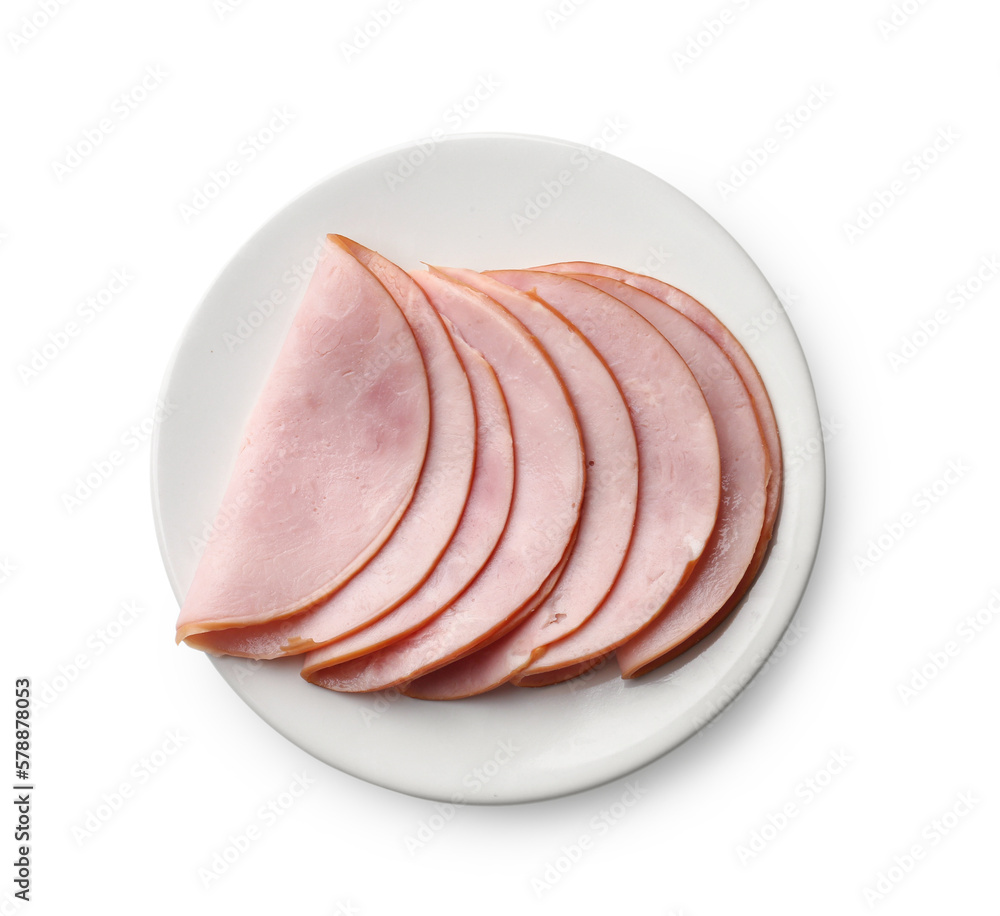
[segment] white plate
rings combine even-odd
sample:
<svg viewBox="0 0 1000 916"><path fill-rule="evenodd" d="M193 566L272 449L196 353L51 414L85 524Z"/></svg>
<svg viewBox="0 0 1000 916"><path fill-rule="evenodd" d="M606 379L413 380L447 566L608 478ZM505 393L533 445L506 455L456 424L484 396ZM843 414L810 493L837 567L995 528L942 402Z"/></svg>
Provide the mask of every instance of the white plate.
<svg viewBox="0 0 1000 916"><path fill-rule="evenodd" d="M344 695L313 686L299 678L296 658L263 663L229 658L212 659L228 683L272 727L321 761L376 784L435 800L480 803L521 802L568 794L624 775L679 745L726 705L762 664L785 630L803 593L818 546L824 503L824 466L820 420L806 361L777 297L749 256L716 221L667 182L617 157L567 142L514 135L466 135L382 153L330 177L287 206L252 237L227 266L195 313L167 371L162 397L176 407L155 432L152 467L154 512L161 552L178 601L189 587L198 557L197 542L219 506L246 419L276 355L313 264L310 254L326 232L345 233L411 270L426 262L480 269L527 266L565 260L594 260L650 273L682 288L713 309L745 345L771 393L783 441L786 474L781 512L770 554L754 588L725 626L687 653L647 676L626 683L611 664L590 679L542 689L501 688L483 696L452 702L427 702L387 694Z"/></svg>

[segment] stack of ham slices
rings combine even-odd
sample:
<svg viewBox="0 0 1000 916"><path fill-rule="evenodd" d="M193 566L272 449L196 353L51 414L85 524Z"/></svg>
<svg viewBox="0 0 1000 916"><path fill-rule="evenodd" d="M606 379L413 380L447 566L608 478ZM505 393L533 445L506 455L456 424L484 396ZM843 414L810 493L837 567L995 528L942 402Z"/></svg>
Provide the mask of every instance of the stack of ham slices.
<svg viewBox="0 0 1000 916"><path fill-rule="evenodd" d="M537 686L568 680L614 656L625 678L641 676L693 645L725 619L751 585L764 559L778 512L782 474L778 430L767 392L748 354L706 307L662 281L605 265L581 262L482 273L444 267L408 273L380 255L342 236L331 236L249 420L214 529L180 612L176 640L211 653L264 659L300 655L304 679L331 690L360 693L394 687L410 697L457 700L506 684Z"/></svg>

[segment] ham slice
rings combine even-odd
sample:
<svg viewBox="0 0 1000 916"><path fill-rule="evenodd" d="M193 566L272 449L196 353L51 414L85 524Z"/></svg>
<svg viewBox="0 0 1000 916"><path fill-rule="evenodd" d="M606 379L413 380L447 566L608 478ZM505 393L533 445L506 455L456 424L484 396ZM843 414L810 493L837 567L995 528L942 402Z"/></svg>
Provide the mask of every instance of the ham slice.
<svg viewBox="0 0 1000 916"><path fill-rule="evenodd" d="M363 569L332 594L301 613L276 621L202 634L188 639L189 644L216 653L261 658L300 654L359 629L383 616L407 597L427 578L455 532L469 493L475 456L475 413L468 378L443 323L418 286L407 273L378 254L346 238L331 235L330 241L357 259L377 278L393 297L411 329L426 368L430 400L430 425L426 458L417 488L404 516L387 541ZM385 363L396 358L396 342L392 342L382 358Z"/></svg>
<svg viewBox="0 0 1000 916"><path fill-rule="evenodd" d="M520 673L529 675L572 665L611 651L652 620L691 573L713 530L720 497L720 455L715 429L706 400L693 374L679 354L648 321L614 297L572 277L538 271L501 271L488 274L522 291L533 292L571 321L591 342L615 376L628 406L638 446L639 464L638 502L632 541L616 583L598 611L579 628L551 646Z"/></svg>
<svg viewBox="0 0 1000 916"><path fill-rule="evenodd" d="M471 384L477 419L476 461L470 493L454 537L430 576L418 590L388 614L363 629L311 651L304 656L302 674L306 677L319 669L339 664L382 647L417 629L448 606L469 584L485 564L498 543L508 518L514 487L514 450L508 411L494 372L484 358L455 334L454 341Z"/></svg>
<svg viewBox="0 0 1000 916"><path fill-rule="evenodd" d="M431 419L427 377L420 351L403 315L387 290L345 249L328 241L283 345L245 428L245 436L216 520L215 531L196 570L177 622L177 642L207 631L258 624L293 615L333 592L361 568L390 536L414 494L426 454ZM384 353L391 347L397 358L385 362Z"/></svg>
<svg viewBox="0 0 1000 916"><path fill-rule="evenodd" d="M771 472L767 489L767 498L761 535L747 571L734 596L738 600L750 586L763 561L778 516L783 476L783 463L779 431L771 402L764 384L752 360L728 328L704 305L686 293L658 279L618 268L592 262L567 262L538 268L548 272L597 275L616 279L651 295L675 309L693 321L715 341L736 367L753 401L767 450Z"/></svg>
<svg viewBox="0 0 1000 916"><path fill-rule="evenodd" d="M496 372L507 402L515 446L515 487L508 524L495 551L469 588L439 615L417 631L381 649L337 666L302 672L309 681L332 689L351 692L377 690L407 682L470 652L481 643L516 624L532 607L532 600L562 561L578 522L585 478L583 446L575 412L562 381L546 354L525 328L490 298L432 273L413 275L436 308L456 325L464 339L483 353Z"/></svg>
<svg viewBox="0 0 1000 916"><path fill-rule="evenodd" d="M542 672L537 674L518 676L516 683L520 687L544 687L568 681L599 667L605 662L609 655L598 655L592 658L564 667Z"/></svg>
<svg viewBox="0 0 1000 916"><path fill-rule="evenodd" d="M579 279L620 299L652 323L684 358L702 389L712 415L719 442L721 462L722 490L719 512L713 534L692 575L657 618L617 649L616 655L623 677L632 677L666 661L678 647L696 634L705 635L710 627L721 621L720 613L744 577L755 552L762 530L770 471L768 457L753 402L737 370L715 342L690 319L641 290L610 278L580 275Z"/></svg>
<svg viewBox="0 0 1000 916"><path fill-rule="evenodd" d="M628 408L616 381L597 352L568 321L538 299L517 291L493 278L469 270L441 269L441 273L491 296L526 326L548 352L566 385L577 411L587 460L587 478L576 541L565 568L553 590L513 631L468 655L409 683L405 694L426 699L452 699L482 693L505 682L533 660L550 643L577 629L595 610L613 586L631 541L638 490L638 451Z"/></svg>

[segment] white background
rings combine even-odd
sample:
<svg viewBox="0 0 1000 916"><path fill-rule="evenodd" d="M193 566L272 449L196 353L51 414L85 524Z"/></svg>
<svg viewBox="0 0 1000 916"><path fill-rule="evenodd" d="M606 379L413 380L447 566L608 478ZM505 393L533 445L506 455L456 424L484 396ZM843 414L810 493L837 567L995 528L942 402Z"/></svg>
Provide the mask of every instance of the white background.
<svg viewBox="0 0 1000 916"><path fill-rule="evenodd" d="M997 125L999 8L985 0L813 3L778 0L679 3L519 0L491 6L447 0L401 0L392 4L191 0L157 7L119 2L52 4L10 1L1 12L0 272L6 333L0 339L4 425L0 543L4 702L13 710L13 678L27 675L42 702L33 717L32 903L13 900L13 865L0 868L0 913L114 913L583 913L637 909L660 916L765 912L995 913L999 770L996 718L1000 597L996 331L1000 132ZM719 219L754 257L783 299L810 363L827 434L828 502L821 552L785 651L709 729L629 778L552 802L453 811L367 784L316 762L257 719L200 654L172 643L177 608L158 557L149 502L149 420L170 354L194 308L233 253L273 212L327 174L381 149L443 131L511 131L593 142L610 117L625 126L610 150L671 182ZM228 158L242 161L229 187L194 217L182 210ZM280 108L291 114L287 127L251 161L237 151ZM123 462L77 505L64 498L115 448ZM81 306L119 271L129 280L100 313ZM357 53L344 50L379 9L388 24ZM5 804L4 862L13 863L13 805ZM462 103L483 79L498 86L481 103ZM69 153L97 129L102 142L79 160ZM725 188L735 169L753 173L735 193Z"/></svg>

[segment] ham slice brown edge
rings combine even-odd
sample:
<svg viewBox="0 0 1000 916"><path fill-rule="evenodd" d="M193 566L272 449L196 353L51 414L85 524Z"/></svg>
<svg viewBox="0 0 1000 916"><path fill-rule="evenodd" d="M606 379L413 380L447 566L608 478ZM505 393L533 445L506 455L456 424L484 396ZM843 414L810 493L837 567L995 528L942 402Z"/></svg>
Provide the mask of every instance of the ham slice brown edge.
<svg viewBox="0 0 1000 916"><path fill-rule="evenodd" d="M561 668L544 671L540 673L518 677L516 683L517 687L527 687L532 688L549 686L566 682L574 679L593 670L603 667L610 655L610 654L596 656L574 664Z"/></svg>
<svg viewBox="0 0 1000 916"><path fill-rule="evenodd" d="M354 692L397 687L406 695L448 700L483 692L509 680L524 687L555 684L577 677L616 655L623 677L638 677L672 659L711 632L738 605L764 561L780 506L782 475L780 439L769 397L754 364L730 331L700 302L660 280L594 262L567 262L524 271L476 272L454 269L409 275L383 257L344 237L332 236L250 419L223 505L231 522L233 505L246 510L207 549L178 617L178 638L199 648L260 658L304 652L303 677L324 687ZM584 369L571 384L570 350L561 354L544 332L557 326L577 335L623 396L613 366L630 373L623 355L608 357L593 341L631 335L599 326L609 318L608 302L566 294L567 280L639 313L668 341L672 337L661 318L676 309L730 361L729 410L743 422L739 435L718 419L724 395L710 390L705 371L718 383L724 364L699 367L700 353L677 346L704 392L716 441L721 496L708 536L651 617L652 600L624 611L644 620L627 633L619 615L600 616L619 589L631 552L628 538L623 558L599 557L586 522L597 492L582 463L599 441L583 419ZM319 577L322 561L301 554L308 520L275 525L270 540L290 542L297 566L286 581L270 582L272 594L249 595L254 575L235 580L234 542L296 500L296 472L321 489L331 476L293 433L293 449L280 445L274 428L308 429L328 449L333 421L322 412L338 401L345 416L345 377L357 395L351 416L363 430L331 444L349 453L373 415L400 435L399 449L367 458L379 468L393 460L416 473L391 513L380 503L385 524L314 595L267 608ZM512 355L481 327L496 323L497 309L530 339L557 382L576 428L580 490L572 507L543 536L535 523L532 543L508 556L510 528L532 532L518 499L519 423L505 409L502 359ZM465 523L488 432L493 434L491 492L493 543L472 514L466 533L476 533L482 562L459 571L446 561ZM539 582L541 568L559 552L551 548L526 587L499 586L514 555L534 561L554 530L562 551ZM321 630L307 624L352 591L369 611L347 612ZM431 480L453 517L431 519L418 497ZM463 472L432 460L437 440L439 458L465 456L466 488L440 485ZM503 419L480 430L477 419L491 386ZM365 586L365 572L379 570L375 583L396 579L396 596L380 599ZM448 411L452 441L435 438L435 418L464 399L465 410ZM365 517L339 533L339 546L375 526ZM466 335L484 346L486 357L469 345L448 318L450 307ZM581 597L596 592L611 567L611 582L596 602ZM596 561L604 564L589 584L579 572ZM424 546L426 559L406 556L405 544ZM658 364L641 356L631 338L631 358L644 365ZM414 520L422 517L431 535L426 545ZM506 502L500 466L508 456ZM643 461L639 447L637 494L641 492ZM603 636L595 625L615 619ZM655 403L662 392L649 387L647 395ZM402 481L382 476L384 489ZM753 414L754 439L744 413ZM604 508L604 524L618 521ZM480 592L493 600L475 605ZM636 497L636 518L644 507Z"/></svg>
<svg viewBox="0 0 1000 916"><path fill-rule="evenodd" d="M783 461L779 429L770 399L763 381L751 358L732 333L711 310L688 294L659 279L600 263L582 261L543 265L540 270L581 275L599 276L618 280L649 294L692 320L716 342L736 367L752 399L766 448L770 470L762 529L753 556L741 581L724 606L697 631L663 654L639 667L630 668L630 677L638 677L674 658L694 645L723 622L739 603L751 586L763 563L779 513L783 480Z"/></svg>
<svg viewBox="0 0 1000 916"><path fill-rule="evenodd" d="M426 455L430 423L430 401L424 364L410 327L391 296L372 274L344 249L328 241L285 340L249 418L212 537L201 559L178 616L177 642L207 631L263 623L296 614L328 595L361 569L389 538L413 497ZM387 364L383 355L391 345L398 357Z"/></svg>
<svg viewBox="0 0 1000 916"><path fill-rule="evenodd" d="M783 459L778 425L766 387L750 356L732 333L709 308L685 292L659 279L596 262L579 261L544 265L539 270L563 273L597 275L619 280L646 292L685 315L712 337L733 363L752 397L767 449L771 473L768 483L764 522L760 539L749 567L734 596L734 606L751 585L764 559L779 513L783 480Z"/></svg>
<svg viewBox="0 0 1000 916"><path fill-rule="evenodd" d="M442 321L409 275L376 253L344 237L330 236L328 240L359 260L391 294L414 335L425 366L430 397L430 426L426 457L414 495L394 531L368 563L332 594L294 616L251 626L218 630L188 639L190 645L216 653L258 658L273 658L305 652L366 626L396 607L428 577L453 536L468 497L475 457L476 419L468 377ZM383 355L383 361L397 358L395 347Z"/></svg>
<svg viewBox="0 0 1000 916"><path fill-rule="evenodd" d="M453 339L471 383L477 418L476 461L470 493L454 537L430 576L417 591L389 613L371 625L307 653L303 658L303 678L322 668L336 665L383 647L412 632L441 612L467 587L492 555L507 522L514 488L514 447L508 411L496 375L483 357L456 335Z"/></svg>
<svg viewBox="0 0 1000 916"><path fill-rule="evenodd" d="M453 323L463 338L482 353L495 370L507 402L515 446L515 488L508 524L494 553L469 588L444 611L415 632L376 651L331 668L302 672L309 681L334 690L353 692L378 690L406 683L474 650L478 645L515 625L533 608L532 599L548 583L567 552L578 522L585 480L584 454L578 420L564 384L544 350L520 323L487 296L433 274L418 272L413 275L435 307Z"/></svg>
<svg viewBox="0 0 1000 916"><path fill-rule="evenodd" d="M536 295L574 324L598 351L617 380L627 403L638 446L639 468L638 503L632 540L617 580L600 608L578 629L546 648L543 654L520 671L525 676L577 664L618 647L654 617L689 576L714 530L721 489L719 447L715 427L704 395L687 364L656 328L618 299L573 277L536 271L492 271L487 274L515 288Z"/></svg>
<svg viewBox="0 0 1000 916"><path fill-rule="evenodd" d="M711 338L688 318L641 290L610 278L578 275L580 279L615 296L649 320L679 352L693 372L706 397L718 435L722 465L722 496L716 525L708 545L689 579L656 618L615 651L622 676L631 678L637 670L648 670L696 633L704 633L741 582L755 552L762 530L770 470L766 448L751 397L734 365Z"/></svg>
<svg viewBox="0 0 1000 916"><path fill-rule="evenodd" d="M540 341L561 375L576 409L587 459L587 476L576 542L568 557L568 562L552 592L512 631L471 653L406 685L406 695L428 699L454 699L485 692L508 680L528 664L549 644L580 627L603 601L616 580L631 542L638 492L638 451L629 411L617 382L598 353L571 323L541 301L482 274L468 270L435 268L437 272L487 294L516 318Z"/></svg>

